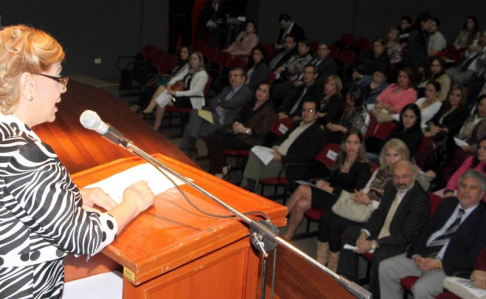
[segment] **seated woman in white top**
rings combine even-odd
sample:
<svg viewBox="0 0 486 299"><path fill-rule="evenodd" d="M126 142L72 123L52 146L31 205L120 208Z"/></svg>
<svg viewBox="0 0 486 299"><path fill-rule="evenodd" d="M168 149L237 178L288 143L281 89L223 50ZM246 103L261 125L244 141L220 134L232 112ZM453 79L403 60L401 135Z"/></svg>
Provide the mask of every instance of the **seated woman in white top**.
<svg viewBox="0 0 486 299"><path fill-rule="evenodd" d="M151 102L147 108L142 112L150 114L157 105L155 121L153 127L156 131L160 127L165 111L165 106L167 105L179 107L189 107L199 109L204 105L204 89L208 80L208 75L205 69L203 56L201 52L197 51L192 53L189 60L189 68L172 78L167 85L167 89L158 95L153 97Z"/></svg>
<svg viewBox="0 0 486 299"><path fill-rule="evenodd" d="M437 81L433 80L427 82L425 89L425 97L421 98L416 101L416 105L420 108L422 117L421 127L423 129L427 128L427 122L432 119L433 116L437 113L440 108L442 103L439 101L438 96L441 90L441 85Z"/></svg>

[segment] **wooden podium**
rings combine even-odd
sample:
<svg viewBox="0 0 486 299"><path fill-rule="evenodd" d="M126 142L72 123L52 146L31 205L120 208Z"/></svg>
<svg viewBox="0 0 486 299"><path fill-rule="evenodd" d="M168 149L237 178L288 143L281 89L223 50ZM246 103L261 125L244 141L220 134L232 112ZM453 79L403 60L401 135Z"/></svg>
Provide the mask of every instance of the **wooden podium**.
<svg viewBox="0 0 486 299"><path fill-rule="evenodd" d="M260 286L258 278L259 260L258 253L252 248L248 238L249 228L239 220L232 218L217 218L208 216L195 209L175 187L155 197L155 206L150 208L129 224L109 247L102 251L105 255L123 267L124 278L123 289L124 298L254 298ZM262 211L268 214L275 225L280 226L285 225L285 207L245 191L195 168L157 153L155 157L181 174L193 180L198 185L222 199L240 212ZM74 175L73 178L80 188L145 162L135 157L121 159ZM85 266L73 259L68 259L66 280L84 276L88 276L113 267L106 259L91 261ZM195 205L209 213L220 215L231 215L227 210L187 185L180 186ZM75 269L82 273L70 273ZM258 216L250 216L255 219L262 219ZM105 264L106 268L100 268L100 264ZM97 267L99 271L92 271Z"/></svg>

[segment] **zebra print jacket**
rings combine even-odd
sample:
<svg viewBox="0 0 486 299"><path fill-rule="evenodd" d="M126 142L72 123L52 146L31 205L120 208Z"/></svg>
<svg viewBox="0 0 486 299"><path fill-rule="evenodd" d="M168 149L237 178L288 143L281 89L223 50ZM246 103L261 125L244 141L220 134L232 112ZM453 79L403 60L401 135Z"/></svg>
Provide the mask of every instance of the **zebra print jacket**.
<svg viewBox="0 0 486 299"><path fill-rule="evenodd" d="M43 143L34 132L14 115L4 115L0 114L0 267L19 267L33 265L62 258L69 253L92 256L97 253L114 240L117 230L116 220L108 213L87 212L82 209L82 199L78 188L73 181L65 168L49 145Z"/></svg>

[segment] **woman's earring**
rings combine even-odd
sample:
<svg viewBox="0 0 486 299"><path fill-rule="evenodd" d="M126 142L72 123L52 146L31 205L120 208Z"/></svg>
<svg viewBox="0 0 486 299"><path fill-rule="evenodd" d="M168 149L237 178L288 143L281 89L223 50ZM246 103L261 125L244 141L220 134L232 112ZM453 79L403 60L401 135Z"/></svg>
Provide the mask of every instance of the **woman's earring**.
<svg viewBox="0 0 486 299"><path fill-rule="evenodd" d="M33 104L33 97L32 95L29 101L29 106L32 106Z"/></svg>

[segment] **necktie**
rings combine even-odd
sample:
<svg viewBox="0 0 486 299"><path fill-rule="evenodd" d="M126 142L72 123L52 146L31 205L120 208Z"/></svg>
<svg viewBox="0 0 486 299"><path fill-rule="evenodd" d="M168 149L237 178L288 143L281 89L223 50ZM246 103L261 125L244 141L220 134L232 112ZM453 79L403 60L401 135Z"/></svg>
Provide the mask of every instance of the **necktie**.
<svg viewBox="0 0 486 299"><path fill-rule="evenodd" d="M389 231L391 223L404 194L404 192L398 192L391 205L384 223L380 232L378 236L378 240L379 239L390 236L390 231Z"/></svg>
<svg viewBox="0 0 486 299"><path fill-rule="evenodd" d="M472 62L476 60L477 57L479 57L479 54L477 53L473 55L474 56L468 58L464 63L461 68L461 70L462 72L467 71Z"/></svg>
<svg viewBox="0 0 486 299"><path fill-rule="evenodd" d="M462 217L465 212L463 209L459 209L459 211L455 220L446 230L428 245L425 251L424 257L429 257L434 258L441 250L444 245L447 244L450 239L460 226Z"/></svg>
<svg viewBox="0 0 486 299"><path fill-rule="evenodd" d="M301 95L292 108L289 113L289 115L292 115L297 109L299 105L299 104L306 93L308 88L309 87L305 86L303 91Z"/></svg>

